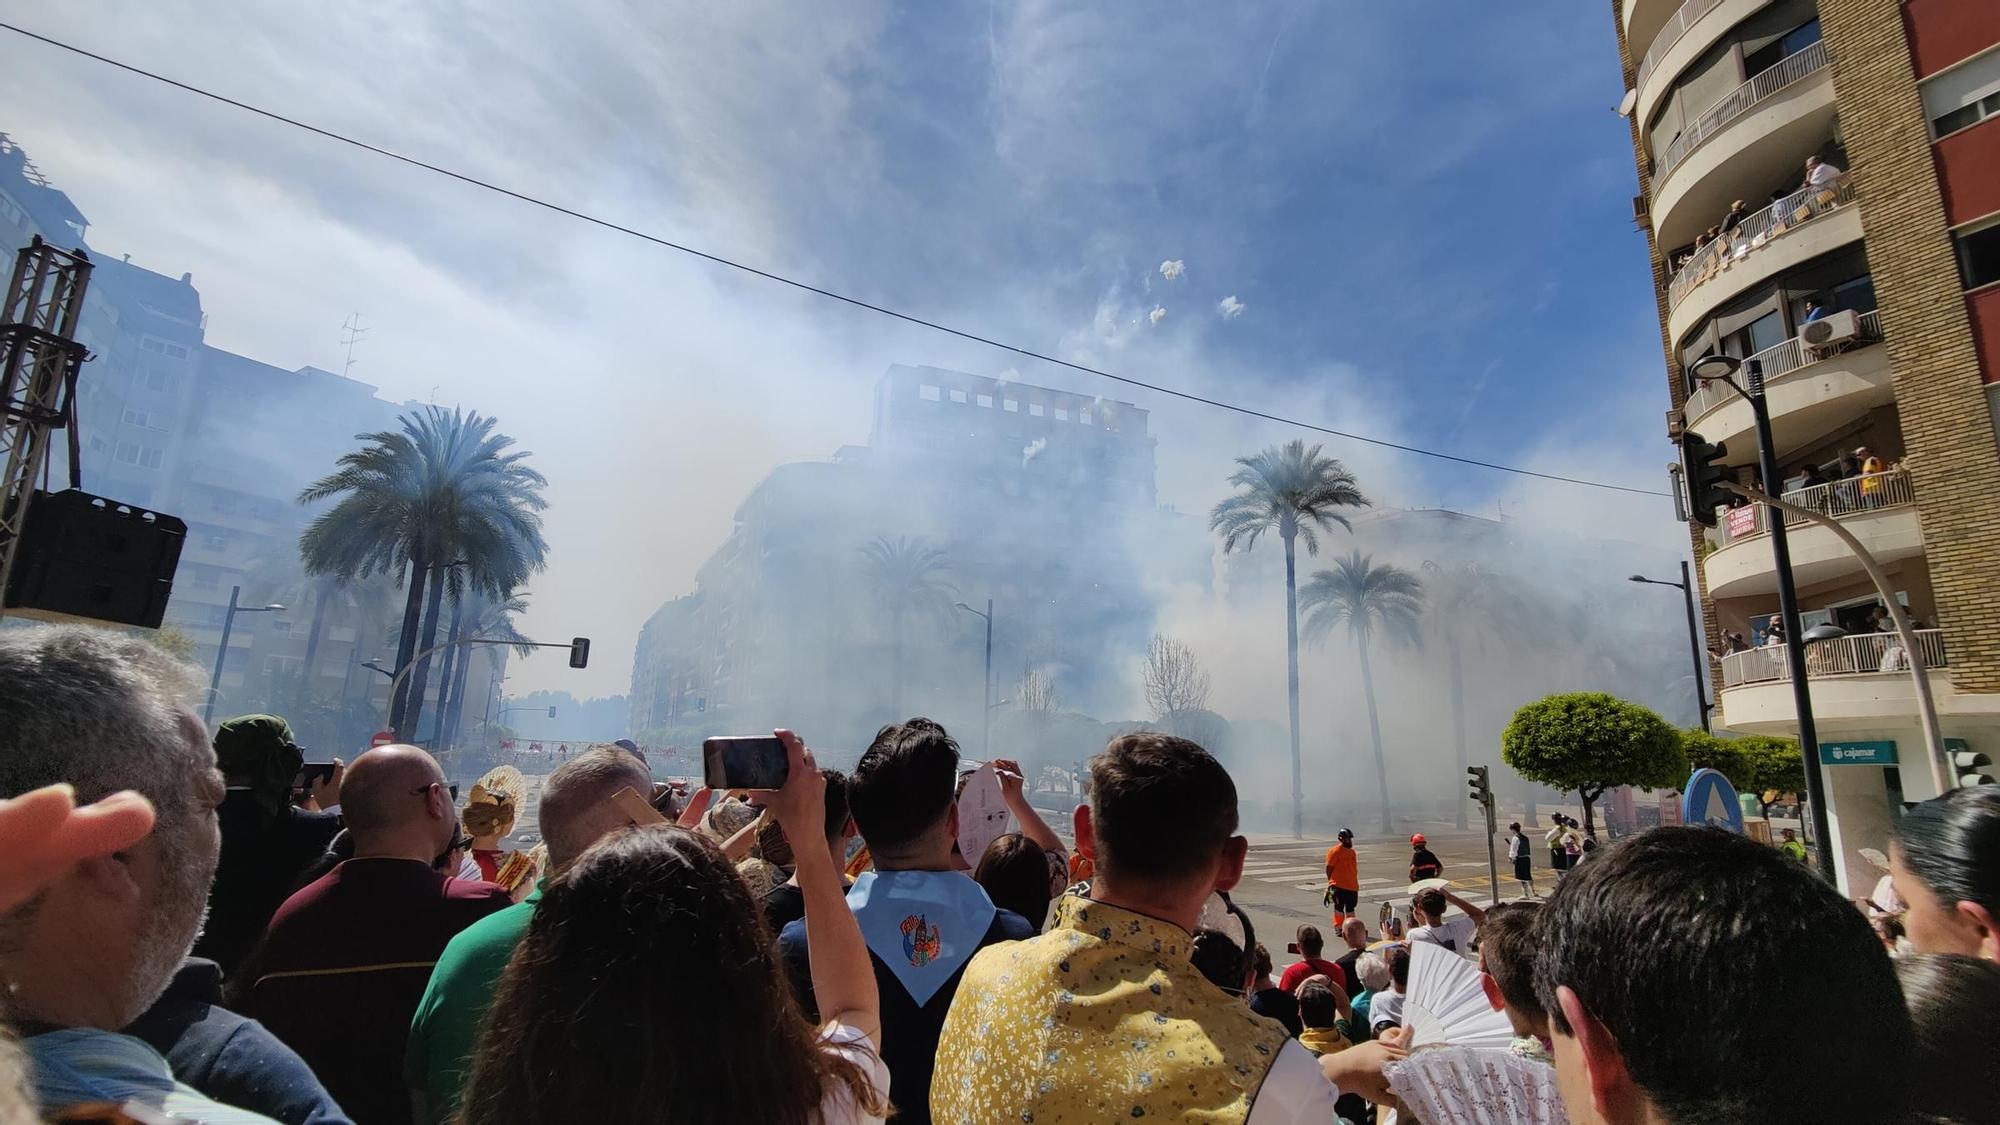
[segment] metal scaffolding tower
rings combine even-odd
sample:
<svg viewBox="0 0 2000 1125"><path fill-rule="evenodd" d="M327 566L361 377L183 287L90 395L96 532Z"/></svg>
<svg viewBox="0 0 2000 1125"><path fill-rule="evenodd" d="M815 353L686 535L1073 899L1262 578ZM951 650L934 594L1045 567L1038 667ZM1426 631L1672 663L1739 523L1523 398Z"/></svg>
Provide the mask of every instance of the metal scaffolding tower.
<svg viewBox="0 0 2000 1125"><path fill-rule="evenodd" d="M5 600L38 478L44 475L54 430L67 427L74 436L74 396L79 372L88 350L74 338L92 266L84 251L62 251L37 237L17 255L0 320L0 457L5 466L0 497L0 617L5 615ZM75 473L75 448L72 444L72 477Z"/></svg>

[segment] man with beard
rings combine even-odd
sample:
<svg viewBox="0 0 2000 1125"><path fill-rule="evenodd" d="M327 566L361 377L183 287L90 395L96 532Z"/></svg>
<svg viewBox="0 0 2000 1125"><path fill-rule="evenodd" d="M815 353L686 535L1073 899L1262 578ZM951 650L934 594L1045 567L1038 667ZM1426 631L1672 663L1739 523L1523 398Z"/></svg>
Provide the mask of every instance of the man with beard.
<svg viewBox="0 0 2000 1125"><path fill-rule="evenodd" d="M0 633L0 798L13 798L48 785L67 784L81 803L129 790L146 796L157 812L153 829L131 847L81 859L27 900L0 913L0 992L30 1060L37 1098L51 1114L81 1103L137 1101L167 1115L215 1123L268 1122L264 1116L224 1105L177 1081L164 1057L141 1040L118 1033L161 995L197 936L219 848L216 811L224 788L202 725L186 704L197 692L201 673L145 641L104 630L75 627L40 627Z"/></svg>

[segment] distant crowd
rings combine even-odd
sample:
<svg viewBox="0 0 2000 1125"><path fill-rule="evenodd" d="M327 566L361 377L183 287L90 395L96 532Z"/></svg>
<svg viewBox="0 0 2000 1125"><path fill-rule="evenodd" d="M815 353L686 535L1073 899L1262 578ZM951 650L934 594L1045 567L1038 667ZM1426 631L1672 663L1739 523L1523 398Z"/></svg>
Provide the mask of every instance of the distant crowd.
<svg viewBox="0 0 2000 1125"><path fill-rule="evenodd" d="M655 780L636 746L593 745L535 782L497 770L461 798L429 753L388 745L311 776L283 718L247 715L207 732L193 710L199 674L152 645L111 631L37 625L0 636L0 1125L50 1120L318 1125L551 1125L558 1122L1315 1122L1563 1120L1624 1123L1993 1122L2000 1092L2000 787L1961 790L1903 813L1888 858L1894 941L1803 864L1718 828L1660 828L1595 849L1543 898L1482 909L1443 886L1418 887L1409 920L1382 918L1377 933L1340 897L1333 957L1317 925L1293 933L1299 961L1280 970L1229 893L1245 875L1234 780L1199 744L1158 732L1120 734L1090 761L1069 849L1029 801L1016 763L992 762L1014 830L965 855L959 746L938 723L917 717L881 729L849 776L820 766L800 735L778 730L789 768L778 790L679 793ZM1502 1031L1490 1048L1452 1038L1473 1019L1466 998ZM532 801L538 845L506 848Z"/></svg>

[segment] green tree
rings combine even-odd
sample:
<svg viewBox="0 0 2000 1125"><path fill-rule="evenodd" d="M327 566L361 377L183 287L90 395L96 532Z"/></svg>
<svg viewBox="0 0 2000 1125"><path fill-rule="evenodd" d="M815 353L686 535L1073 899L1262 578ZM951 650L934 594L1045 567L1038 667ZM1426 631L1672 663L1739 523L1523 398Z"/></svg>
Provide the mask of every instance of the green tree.
<svg viewBox="0 0 2000 1125"><path fill-rule="evenodd" d="M1629 785L1652 790L1680 785L1690 772L1680 733L1649 709L1597 691L1552 695L1518 709L1502 736L1502 760L1524 778L1562 790L1576 790L1583 805L1586 832L1593 828L1593 804L1610 786Z"/></svg>
<svg viewBox="0 0 2000 1125"><path fill-rule="evenodd" d="M496 431L493 417L431 406L401 417L401 430L359 435L365 445L341 457L334 472L302 490L300 503L334 500L333 505L314 519L301 536L300 553L308 574L352 580L376 573L401 573L407 591L396 665L399 670L435 644L439 615L447 588L457 594L464 584L499 595L518 586L545 565L546 547L540 530L545 478L526 464L526 451L510 451L514 439ZM416 733L430 664L426 655L400 685L391 704L390 727L402 734Z"/></svg>
<svg viewBox="0 0 2000 1125"><path fill-rule="evenodd" d="M1705 768L1713 769L1720 773L1740 792L1754 792L1757 774L1750 755L1742 746L1740 740L1726 739L1696 728L1681 730L1682 745L1689 762L1690 771Z"/></svg>
<svg viewBox="0 0 2000 1125"><path fill-rule="evenodd" d="M952 568L947 553L918 538L884 536L862 545L867 583L889 619L892 647L892 701L895 720L904 719L903 698L905 623L912 616L944 627L951 623L958 591L942 576Z"/></svg>
<svg viewBox="0 0 2000 1125"><path fill-rule="evenodd" d="M1800 745L1796 739L1765 735L1751 735L1734 740L1751 765L1750 784L1738 787L1756 795L1763 815L1768 820L1770 808L1778 794L1804 792L1806 785L1803 758ZM1766 794L1772 794L1773 800L1764 800Z"/></svg>
<svg viewBox="0 0 2000 1125"><path fill-rule="evenodd" d="M1303 541L1308 554L1316 555L1321 530L1330 533L1334 524L1351 531L1351 525L1341 510L1369 505L1353 476L1338 459L1322 456L1319 444L1309 447L1296 440L1281 446L1271 446L1252 456L1237 459L1238 468L1228 480L1238 491L1215 506L1210 515L1210 529L1221 536L1225 553L1240 545L1249 551L1264 533L1275 531L1283 545L1285 559L1287 668L1294 836L1302 836L1302 786L1300 740L1298 645L1298 603L1295 544Z"/></svg>
<svg viewBox="0 0 2000 1125"><path fill-rule="evenodd" d="M1309 642L1323 642L1335 628L1343 628L1356 647L1369 720L1383 832L1392 828L1383 746L1369 652L1371 640L1381 639L1417 648L1424 604L1422 583L1412 573L1393 565L1373 566L1371 558L1355 550L1331 569L1314 572L1306 584L1299 599L1306 612L1303 631Z"/></svg>

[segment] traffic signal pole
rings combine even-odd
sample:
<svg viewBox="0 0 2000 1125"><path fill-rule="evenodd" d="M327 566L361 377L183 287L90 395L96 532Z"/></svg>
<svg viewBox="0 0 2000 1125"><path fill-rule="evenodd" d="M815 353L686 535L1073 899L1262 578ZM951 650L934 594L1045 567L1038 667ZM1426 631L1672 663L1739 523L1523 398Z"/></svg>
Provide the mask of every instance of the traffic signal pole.
<svg viewBox="0 0 2000 1125"><path fill-rule="evenodd" d="M1495 803L1490 784L1490 768L1485 766L1469 766L1466 770L1470 787L1469 798L1482 806L1486 826L1487 846L1489 861L1489 890L1491 904L1496 905L1500 903L1497 857L1495 840L1496 828Z"/></svg>

